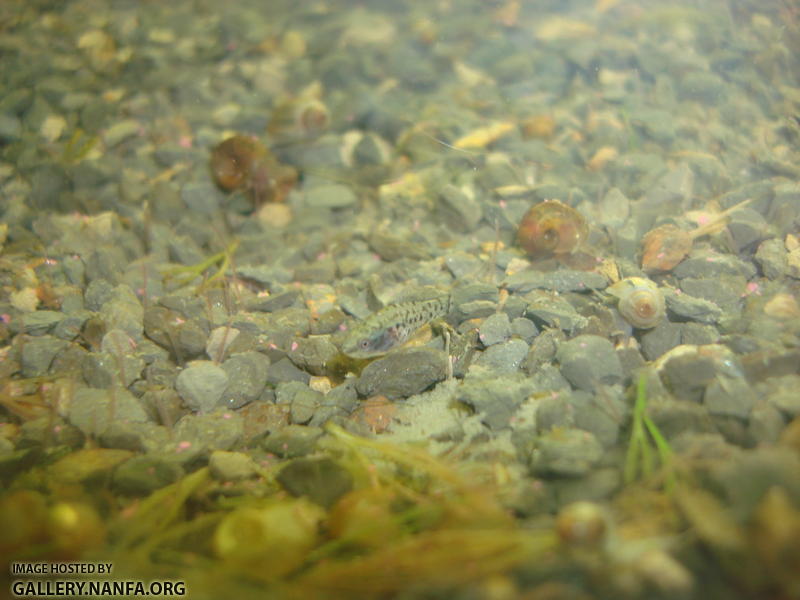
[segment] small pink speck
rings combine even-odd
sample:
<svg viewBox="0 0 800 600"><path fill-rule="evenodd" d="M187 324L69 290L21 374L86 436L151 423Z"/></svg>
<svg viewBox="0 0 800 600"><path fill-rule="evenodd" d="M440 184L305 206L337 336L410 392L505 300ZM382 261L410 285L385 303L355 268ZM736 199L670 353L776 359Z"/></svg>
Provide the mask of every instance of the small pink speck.
<svg viewBox="0 0 800 600"><path fill-rule="evenodd" d="M760 287L758 283L756 282L748 282L746 286L747 289L749 293L756 293L758 292Z"/></svg>
<svg viewBox="0 0 800 600"><path fill-rule="evenodd" d="M663 252L661 252L655 257L660 259L665 257L665 253Z"/></svg>
<svg viewBox="0 0 800 600"><path fill-rule="evenodd" d="M278 349L277 345L273 343L269 343L268 346L269 348L274 350Z"/></svg>
<svg viewBox="0 0 800 600"><path fill-rule="evenodd" d="M582 348L586 348L587 346L588 345L584 342L582 342L578 345Z"/></svg>
<svg viewBox="0 0 800 600"><path fill-rule="evenodd" d="M288 448L288 443L283 443L282 445L282 449L285 450L289 449Z"/></svg>
<svg viewBox="0 0 800 600"><path fill-rule="evenodd" d="M6 324L10 323L11 319L10 315L6 313L2 313L4 314L0 314L0 321L5 324Z"/></svg>
<svg viewBox="0 0 800 600"><path fill-rule="evenodd" d="M696 220L697 224L699 225L703 225L709 222L710 220L708 216L706 215L700 215Z"/></svg>
<svg viewBox="0 0 800 600"><path fill-rule="evenodd" d="M705 258L706 262L712 263L717 261L716 257L712 257L710 256Z"/></svg>
<svg viewBox="0 0 800 600"><path fill-rule="evenodd" d="M179 325L185 323L185 321L184 319L180 317L176 317L174 320L174 324Z"/></svg>
<svg viewBox="0 0 800 600"><path fill-rule="evenodd" d="M53 430L54 433L60 433L62 429L62 426L60 425L55 425L52 430Z"/></svg>
<svg viewBox="0 0 800 600"><path fill-rule="evenodd" d="M506 201L501 199L498 203L500 207L500 208L504 209L507 208L507 203Z"/></svg>
<svg viewBox="0 0 800 600"><path fill-rule="evenodd" d="M178 145L183 148L191 148L193 144L193 139L189 136L181 136L178 141Z"/></svg>
<svg viewBox="0 0 800 600"><path fill-rule="evenodd" d="M341 323L338 326L338 330L341 331L346 331L348 328L345 324Z"/></svg>
<svg viewBox="0 0 800 600"><path fill-rule="evenodd" d="M45 258L44 264L50 266L54 266L58 264L56 259L51 258L47 258L46 260Z"/></svg>
<svg viewBox="0 0 800 600"><path fill-rule="evenodd" d="M177 452L179 453L188 450L192 445L190 441L182 441L177 444Z"/></svg>
<svg viewBox="0 0 800 600"><path fill-rule="evenodd" d="M226 412L222 414L222 418L227 420L228 419L232 418L232 414L228 412Z"/></svg>
<svg viewBox="0 0 800 600"><path fill-rule="evenodd" d="M299 346L297 342L295 341L293 341L291 345L291 351L296 351Z"/></svg>
<svg viewBox="0 0 800 600"><path fill-rule="evenodd" d="M316 257L318 261L326 258L327 257L327 253L323 251L324 252L319 252Z"/></svg>

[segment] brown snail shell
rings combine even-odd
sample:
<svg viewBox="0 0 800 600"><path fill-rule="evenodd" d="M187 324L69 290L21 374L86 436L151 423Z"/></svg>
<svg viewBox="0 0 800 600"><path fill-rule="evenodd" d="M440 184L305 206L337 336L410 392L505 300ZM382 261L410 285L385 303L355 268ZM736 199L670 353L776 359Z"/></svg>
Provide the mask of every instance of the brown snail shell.
<svg viewBox="0 0 800 600"><path fill-rule="evenodd" d="M520 223L517 234L517 241L529 256L537 258L569 254L573 253L588 235L588 229L584 217L573 208L557 200L546 200L530 208Z"/></svg>
<svg viewBox="0 0 800 600"><path fill-rule="evenodd" d="M264 161L268 153L267 149L257 140L251 137L243 135L235 135L226 139L213 148L210 163L212 175L217 185L224 190L231 191L248 187L253 173L257 168L259 163Z"/></svg>
<svg viewBox="0 0 800 600"><path fill-rule="evenodd" d="M637 329L649 329L655 327L665 316L666 308L663 294L656 284L650 280L638 277L628 277L607 288L607 291L618 299L618 311L627 322Z"/></svg>
<svg viewBox="0 0 800 600"><path fill-rule="evenodd" d="M226 191L242 190L247 191L256 206L266 202L281 202L297 180L297 173L293 168L280 164L267 148L256 139L245 135L234 135L214 147L211 154L210 167L213 179L220 188Z"/></svg>
<svg viewBox="0 0 800 600"><path fill-rule="evenodd" d="M608 519L603 509L597 504L586 501L578 501L563 507L557 515L555 529L561 541L571 546L599 546L605 542L609 532Z"/></svg>
<svg viewBox="0 0 800 600"><path fill-rule="evenodd" d="M691 233L680 229L674 225L667 224L657 227L645 234L642 240L642 269L648 272L660 272L669 271L679 264L691 251L693 243L693 237Z"/></svg>

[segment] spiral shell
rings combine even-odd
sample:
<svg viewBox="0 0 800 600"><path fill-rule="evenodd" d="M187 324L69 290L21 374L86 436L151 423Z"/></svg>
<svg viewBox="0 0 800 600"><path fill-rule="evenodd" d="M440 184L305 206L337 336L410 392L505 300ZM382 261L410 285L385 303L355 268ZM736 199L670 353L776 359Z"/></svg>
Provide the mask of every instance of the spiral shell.
<svg viewBox="0 0 800 600"><path fill-rule="evenodd" d="M227 191L244 190L257 207L265 202L282 202L297 180L297 172L291 167L280 164L267 148L256 139L245 135L235 135L226 139L213 148L210 161L210 167L213 179L221 189Z"/></svg>
<svg viewBox="0 0 800 600"><path fill-rule="evenodd" d="M247 188L251 183L253 173L266 158L268 154L267 150L257 139L243 135L235 135L226 139L213 148L211 155L210 168L215 181L223 190L228 191Z"/></svg>
<svg viewBox="0 0 800 600"><path fill-rule="evenodd" d="M546 200L533 206L524 216L519 226L517 234L517 241L529 256L536 258L569 254L575 251L588 234L588 229L584 217L573 208L557 200Z"/></svg>
<svg viewBox="0 0 800 600"><path fill-rule="evenodd" d="M664 318L666 310L664 296L656 284L650 280L638 277L629 277L619 281L606 290L618 299L618 311L627 322L637 329L649 329L654 327Z"/></svg>
<svg viewBox="0 0 800 600"><path fill-rule="evenodd" d="M557 515L555 527L559 538L566 544L572 546L599 546L605 543L608 535L609 525L608 518L604 510L597 504L586 501L579 501L563 507Z"/></svg>
<svg viewBox="0 0 800 600"><path fill-rule="evenodd" d="M648 232L642 239L642 252L641 265L643 270L648 273L663 272L669 271L679 264L688 254L692 248L693 240L691 232L682 231L674 225L667 224L658 227Z"/></svg>

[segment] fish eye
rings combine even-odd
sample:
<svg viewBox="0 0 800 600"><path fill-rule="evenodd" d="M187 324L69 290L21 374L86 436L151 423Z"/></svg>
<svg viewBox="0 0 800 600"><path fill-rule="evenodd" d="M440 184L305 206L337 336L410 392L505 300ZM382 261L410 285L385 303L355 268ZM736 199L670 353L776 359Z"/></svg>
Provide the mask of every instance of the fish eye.
<svg viewBox="0 0 800 600"><path fill-rule="evenodd" d="M362 349L367 349L369 346L369 339L367 338L363 338L365 339L360 340L358 346Z"/></svg>

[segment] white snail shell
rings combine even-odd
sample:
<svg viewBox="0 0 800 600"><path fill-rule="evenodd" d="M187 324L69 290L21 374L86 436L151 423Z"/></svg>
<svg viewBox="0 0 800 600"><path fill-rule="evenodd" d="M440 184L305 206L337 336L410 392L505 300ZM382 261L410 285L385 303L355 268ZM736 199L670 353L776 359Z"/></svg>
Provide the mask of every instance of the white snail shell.
<svg viewBox="0 0 800 600"><path fill-rule="evenodd" d="M622 317L634 327L640 329L647 329L655 327L664 317L666 310L664 296L656 284L650 280L638 277L629 277L621 280L608 288L607 291L618 299L618 310Z"/></svg>

